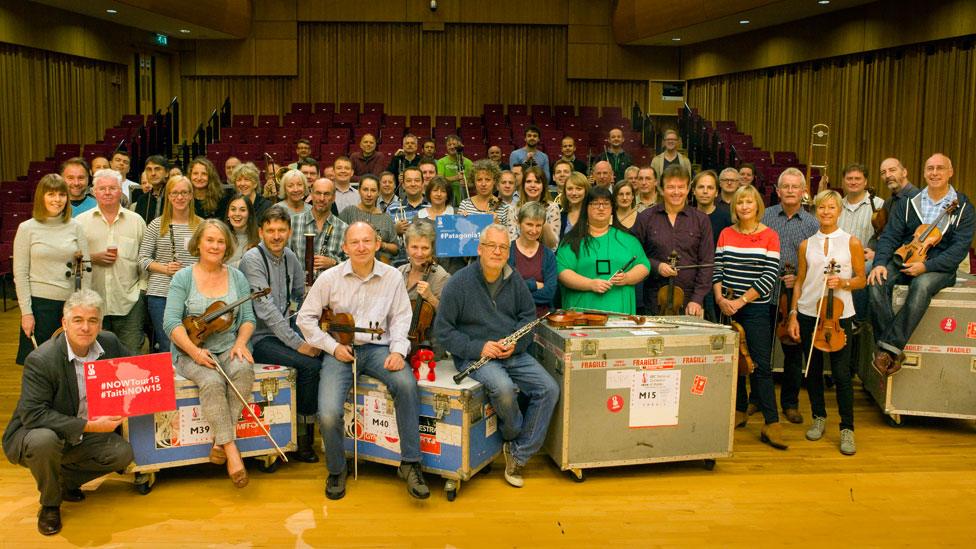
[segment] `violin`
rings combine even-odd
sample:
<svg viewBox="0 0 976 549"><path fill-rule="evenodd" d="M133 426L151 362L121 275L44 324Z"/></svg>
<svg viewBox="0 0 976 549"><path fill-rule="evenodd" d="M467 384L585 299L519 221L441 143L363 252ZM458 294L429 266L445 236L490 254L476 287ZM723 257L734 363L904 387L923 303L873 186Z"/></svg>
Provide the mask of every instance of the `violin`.
<svg viewBox="0 0 976 549"><path fill-rule="evenodd" d="M721 323L731 326L739 335L739 350L738 365L737 369L738 375L743 377L752 373L755 369L755 364L750 354L746 338L746 334L744 329L741 324L734 320L729 316L722 314L720 320ZM722 294L726 299L733 299L734 297L732 288L728 287L723 287Z"/></svg>
<svg viewBox="0 0 976 549"><path fill-rule="evenodd" d="M800 342L791 337L789 331L789 314L793 293L793 288L787 288L784 282L780 295L777 313L776 336L781 342L794 345ZM784 264L784 276L796 275L796 268L790 263Z"/></svg>
<svg viewBox="0 0 976 549"><path fill-rule="evenodd" d="M549 326L556 328L564 328L576 326L605 326L609 317L605 314L581 312L579 311L568 310L566 311L557 311L548 315L547 320Z"/></svg>
<svg viewBox="0 0 976 549"><path fill-rule="evenodd" d="M83 258L82 252L78 251L74 255L74 260L66 263L69 270L65 272L66 279L74 276L75 291L81 290L83 272L92 272L91 261Z"/></svg>
<svg viewBox="0 0 976 549"><path fill-rule="evenodd" d="M843 349L846 344L846 334L839 321L844 309L844 305L840 298L834 296L834 289L830 288L818 303L818 319L813 341L813 347L824 352L835 352ZM840 272L840 266L833 258L825 269L825 276L827 277Z"/></svg>
<svg viewBox="0 0 976 549"><path fill-rule="evenodd" d="M266 288L226 305L223 301L214 301L201 315L189 315L182 320L182 324L193 344L199 346L213 334L225 331L233 324L234 320L233 310L245 302L271 294L271 288Z"/></svg>
<svg viewBox="0 0 976 549"><path fill-rule="evenodd" d="M685 297L683 289L675 285L676 275L668 278L668 285L659 289L657 297L658 313L664 316L673 316L680 315L683 307ZM672 251L669 257L668 264L676 271L678 256L676 251Z"/></svg>
<svg viewBox="0 0 976 549"><path fill-rule="evenodd" d="M877 209L874 203L875 193L870 189L868 189L869 202L872 210L871 223L874 230L873 239L875 241L879 240L882 232L887 223L888 219L889 211L884 208Z"/></svg>
<svg viewBox="0 0 976 549"><path fill-rule="evenodd" d="M943 235L938 226L946 216L953 214L958 207L958 200L953 200L940 214L932 224L922 224L915 231L913 239L896 250L893 259L896 267L900 269L907 265L925 261L927 252L940 241Z"/></svg>
<svg viewBox="0 0 976 549"><path fill-rule="evenodd" d="M380 338L386 331L379 327L379 322L370 322L369 327L365 328L356 326L355 321L351 313L335 313L329 306L323 309L319 322L320 328L334 338L339 344L346 345L352 345L354 341L356 333L366 333L371 334L371 340Z"/></svg>
<svg viewBox="0 0 976 549"><path fill-rule="evenodd" d="M411 355L425 347L430 348L430 338L432 325L436 311L432 305L418 294L417 298L412 302L413 310L411 325L408 335L408 338L411 343ZM433 260L426 264L423 276L422 281L427 283L434 266Z"/></svg>

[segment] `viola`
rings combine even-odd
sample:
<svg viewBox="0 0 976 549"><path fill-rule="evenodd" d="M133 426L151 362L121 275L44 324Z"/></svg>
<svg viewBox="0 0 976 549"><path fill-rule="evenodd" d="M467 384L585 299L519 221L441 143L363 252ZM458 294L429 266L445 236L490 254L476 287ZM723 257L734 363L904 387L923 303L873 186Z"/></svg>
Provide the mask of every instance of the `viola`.
<svg viewBox="0 0 976 549"><path fill-rule="evenodd" d="M66 278L70 278L74 275L74 285L76 291L80 290L83 276L83 272L92 272L91 261L83 258L82 252L78 251L74 255L74 260L66 263L69 270L65 273Z"/></svg>
<svg viewBox="0 0 976 549"><path fill-rule="evenodd" d="M925 261L927 252L940 241L943 235L938 226L946 216L953 214L958 207L958 200L953 200L940 214L932 224L922 224L915 231L913 239L896 250L893 259L897 268L901 269L907 265Z"/></svg>
<svg viewBox="0 0 976 549"><path fill-rule="evenodd" d="M549 326L556 328L564 328L574 326L605 326L608 320L608 316L604 314L582 312L569 310L570 311L557 311L548 315L547 320Z"/></svg>
<svg viewBox="0 0 976 549"><path fill-rule="evenodd" d="M871 189L867 189L869 201L872 211L871 223L874 230L873 240L877 241L880 237L883 230L887 223L889 211L884 208L877 209L874 204L875 193Z"/></svg>
<svg viewBox="0 0 976 549"><path fill-rule="evenodd" d="M683 307L685 297L683 289L675 285L676 275L668 278L668 285L659 289L657 297L658 311L660 315L667 316L673 316L680 315ZM672 251L669 257L668 264L677 271L677 264L678 256L676 251Z"/></svg>
<svg viewBox="0 0 976 549"><path fill-rule="evenodd" d="M246 302L270 294L271 288L266 288L228 304L222 301L215 301L200 315L189 315L181 321L193 345L199 346L211 335L225 331L233 324L234 320L233 310Z"/></svg>
<svg viewBox="0 0 976 549"><path fill-rule="evenodd" d="M843 349L846 344L846 334L839 322L844 309L844 305L840 298L834 296L833 288L827 290L826 294L818 303L818 319L813 341L814 348L826 352L834 352ZM827 277L840 272L840 267L833 258L825 269L825 276Z"/></svg>
<svg viewBox="0 0 976 549"><path fill-rule="evenodd" d="M412 301L413 311L411 325L408 335L408 338L411 343L411 354L417 353L421 349L425 347L430 348L430 332L436 311L433 306L418 294L418 297ZM425 269L422 281L427 283L434 266L434 262L428 262Z"/></svg>
<svg viewBox="0 0 976 549"><path fill-rule="evenodd" d="M780 295L777 315L776 334L778 339L783 343L795 345L800 342L791 337L789 331L789 312L792 301L793 293L793 288L787 288L784 282ZM784 276L796 275L796 268L790 263L784 264Z"/></svg>
<svg viewBox="0 0 976 549"><path fill-rule="evenodd" d="M720 319L721 323L731 326L739 335L739 355L737 365L737 370L738 376L745 376L751 374L755 369L755 364L751 357L746 339L746 334L744 329L741 324L734 320L729 316L723 314ZM723 287L722 294L726 299L733 299L734 295L731 287Z"/></svg>
<svg viewBox="0 0 976 549"><path fill-rule="evenodd" d="M368 327L365 328L356 326L352 313L336 313L329 307L325 307L322 312L319 323L322 330L326 332L336 340L339 344L346 345L352 345L354 341L356 333L366 333L371 334L371 339L377 339L385 333L385 330L379 327L379 322L370 322Z"/></svg>

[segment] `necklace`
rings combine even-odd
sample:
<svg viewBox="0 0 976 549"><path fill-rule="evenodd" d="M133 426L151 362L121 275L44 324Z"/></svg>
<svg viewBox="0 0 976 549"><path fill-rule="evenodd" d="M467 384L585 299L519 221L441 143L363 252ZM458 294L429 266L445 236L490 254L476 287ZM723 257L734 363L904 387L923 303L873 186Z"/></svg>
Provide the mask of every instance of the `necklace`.
<svg viewBox="0 0 976 549"><path fill-rule="evenodd" d="M757 232L760 226L761 225L757 223L755 226L748 230L745 229L740 225L739 229L738 229L741 234L747 235L751 235Z"/></svg>

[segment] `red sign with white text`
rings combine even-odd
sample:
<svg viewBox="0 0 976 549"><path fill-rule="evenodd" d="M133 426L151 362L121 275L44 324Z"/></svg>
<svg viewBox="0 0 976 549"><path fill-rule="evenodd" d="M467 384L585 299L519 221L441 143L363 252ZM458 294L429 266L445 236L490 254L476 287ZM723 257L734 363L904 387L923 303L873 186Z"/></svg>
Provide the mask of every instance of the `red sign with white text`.
<svg viewBox="0 0 976 549"><path fill-rule="evenodd" d="M85 379L89 419L101 416L118 416L129 417L176 409L174 370L172 364L171 354L167 352L138 356L101 360L85 363Z"/></svg>

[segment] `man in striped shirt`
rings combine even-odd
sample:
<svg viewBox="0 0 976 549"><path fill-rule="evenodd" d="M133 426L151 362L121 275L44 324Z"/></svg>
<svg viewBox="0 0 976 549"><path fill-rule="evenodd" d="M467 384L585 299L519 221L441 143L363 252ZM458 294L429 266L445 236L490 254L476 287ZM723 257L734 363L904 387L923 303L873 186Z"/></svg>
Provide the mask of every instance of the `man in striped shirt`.
<svg viewBox="0 0 976 549"><path fill-rule="evenodd" d="M780 175L777 184L777 193L780 203L767 209L763 218L763 223L777 232L780 239L780 271L782 284L778 285L771 300L770 314L775 318L781 287L792 290L796 277L794 273L798 263L797 255L800 243L816 233L819 229L819 224L814 216L804 210L801 206L801 200L806 189L806 181L804 175L797 168L789 168ZM803 352L799 343L781 342L784 356L782 381L780 399L784 415L792 423L802 423L803 419L798 409L798 401L803 369ZM751 395L749 411L750 414L758 410L755 400ZM792 274L786 274L788 264L792 269Z"/></svg>

